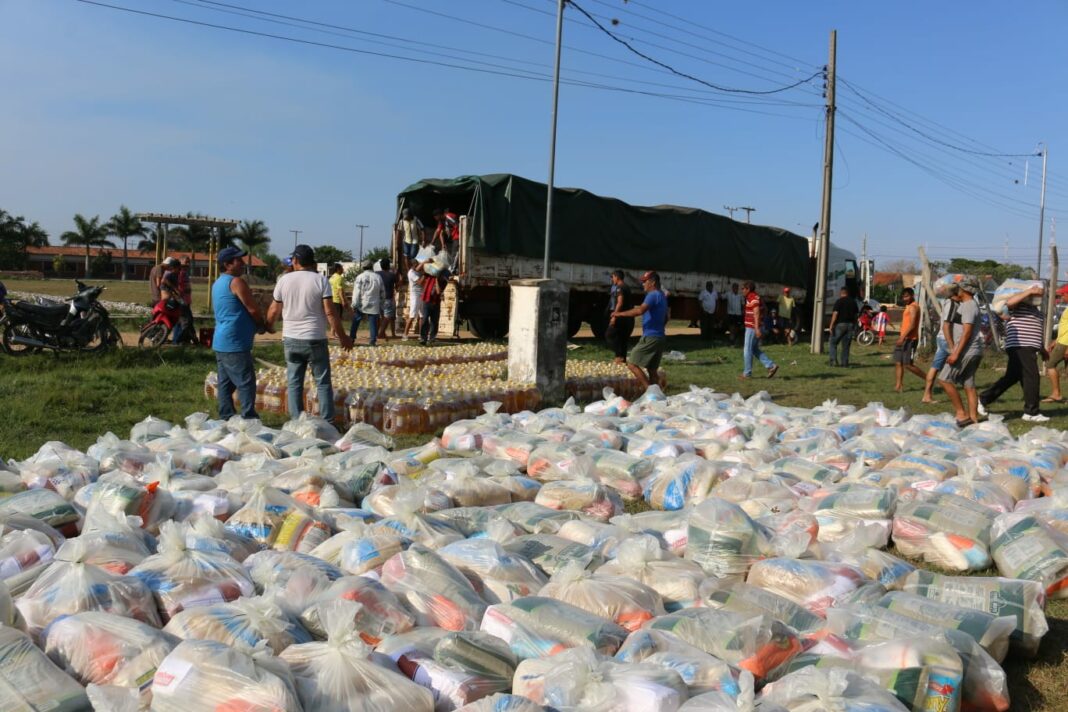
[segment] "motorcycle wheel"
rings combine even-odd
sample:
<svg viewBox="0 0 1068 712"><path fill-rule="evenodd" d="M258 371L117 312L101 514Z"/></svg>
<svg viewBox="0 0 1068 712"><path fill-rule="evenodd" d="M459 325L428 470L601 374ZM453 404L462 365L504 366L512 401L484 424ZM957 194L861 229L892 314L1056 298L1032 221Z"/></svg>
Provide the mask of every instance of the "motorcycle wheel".
<svg viewBox="0 0 1068 712"><path fill-rule="evenodd" d="M873 344L875 340L875 333L870 330L864 330L859 333L857 337L858 343L865 346L869 346Z"/></svg>
<svg viewBox="0 0 1068 712"><path fill-rule="evenodd" d="M169 331L165 325L160 323L152 323L141 330L138 341L138 346L142 348L158 348L166 341Z"/></svg>
<svg viewBox="0 0 1068 712"><path fill-rule="evenodd" d="M81 350L85 352L100 352L107 351L115 347L122 347L122 340L120 335L114 325L110 323L104 323L99 325L93 336L90 340Z"/></svg>
<svg viewBox="0 0 1068 712"><path fill-rule="evenodd" d="M21 356L37 352L41 349L37 347L20 344L12 343L12 337L17 335L29 338L35 338L35 336L30 328L23 324L9 324L4 325L0 338L0 346L6 354L13 356Z"/></svg>

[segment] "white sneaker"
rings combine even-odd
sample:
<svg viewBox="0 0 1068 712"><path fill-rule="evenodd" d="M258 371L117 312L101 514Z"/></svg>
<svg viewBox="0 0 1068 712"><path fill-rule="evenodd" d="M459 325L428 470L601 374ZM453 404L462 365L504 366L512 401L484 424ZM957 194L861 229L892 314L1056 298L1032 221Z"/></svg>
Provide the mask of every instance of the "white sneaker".
<svg viewBox="0 0 1068 712"><path fill-rule="evenodd" d="M983 403L980 400L977 404L977 412L982 416L987 416L988 413Z"/></svg>
<svg viewBox="0 0 1068 712"><path fill-rule="evenodd" d="M1038 422L1040 423L1049 421L1051 417L1041 414L1024 414L1021 419L1028 422Z"/></svg>

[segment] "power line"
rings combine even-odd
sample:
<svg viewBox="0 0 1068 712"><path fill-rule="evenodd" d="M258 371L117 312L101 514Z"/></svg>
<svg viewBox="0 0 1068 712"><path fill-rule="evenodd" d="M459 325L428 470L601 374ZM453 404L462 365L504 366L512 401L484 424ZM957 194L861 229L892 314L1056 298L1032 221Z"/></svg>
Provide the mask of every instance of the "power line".
<svg viewBox="0 0 1068 712"><path fill-rule="evenodd" d="M572 0L565 0L566 3L571 5L593 23L603 33L636 55L679 76L701 84L718 91L733 93L757 95L766 95L778 93L797 87L810 81L823 73L821 69L808 77L794 83L771 90L754 90L726 87L712 83L683 72L646 54L635 48L629 43L616 35L606 28L588 12Z"/></svg>

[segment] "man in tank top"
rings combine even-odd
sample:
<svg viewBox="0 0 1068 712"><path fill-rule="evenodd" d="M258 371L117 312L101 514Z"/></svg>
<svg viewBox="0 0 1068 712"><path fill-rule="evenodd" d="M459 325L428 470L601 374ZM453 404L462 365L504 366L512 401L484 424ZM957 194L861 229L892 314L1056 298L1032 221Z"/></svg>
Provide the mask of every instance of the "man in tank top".
<svg viewBox="0 0 1068 712"><path fill-rule="evenodd" d="M211 344L217 359L219 417L226 420L235 414L233 396L236 389L241 407L241 417L259 419L255 409L256 387L255 367L251 351L255 334L267 330L264 318L247 284L243 278L246 252L236 247L226 247L217 254L222 273L212 286L212 302L216 325Z"/></svg>

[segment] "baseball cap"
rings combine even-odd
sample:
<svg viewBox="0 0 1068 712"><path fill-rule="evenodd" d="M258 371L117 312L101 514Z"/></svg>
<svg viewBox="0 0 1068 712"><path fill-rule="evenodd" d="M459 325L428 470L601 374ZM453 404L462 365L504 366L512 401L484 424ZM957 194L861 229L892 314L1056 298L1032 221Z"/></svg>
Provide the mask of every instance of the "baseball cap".
<svg viewBox="0 0 1068 712"><path fill-rule="evenodd" d="M237 258L246 256L248 254L246 251L234 246L230 246L220 250L217 256L218 262L223 265Z"/></svg>
<svg viewBox="0 0 1068 712"><path fill-rule="evenodd" d="M654 279L658 277L658 275L655 271L649 270L642 274L639 280L640 283L643 283L651 279Z"/></svg>
<svg viewBox="0 0 1068 712"><path fill-rule="evenodd" d="M956 284L961 290L969 293L970 294L975 294L979 289L979 284L977 279L971 276L966 275Z"/></svg>
<svg viewBox="0 0 1068 712"><path fill-rule="evenodd" d="M791 287L789 286L784 286L783 288L783 292L785 293L789 293L791 291Z"/></svg>
<svg viewBox="0 0 1068 712"><path fill-rule="evenodd" d="M1068 284L1065 284L1058 288L1056 294L1059 295L1068 295Z"/></svg>
<svg viewBox="0 0 1068 712"><path fill-rule="evenodd" d="M315 262L314 250L310 246L302 244L296 246L291 254L298 261L303 265L307 265L311 263Z"/></svg>
<svg viewBox="0 0 1068 712"><path fill-rule="evenodd" d="M291 256L287 256L282 259L282 264L286 267L292 267L292 258Z"/></svg>
<svg viewBox="0 0 1068 712"><path fill-rule="evenodd" d="M171 265L171 266L180 264L175 257L171 256L163 259L163 264L167 265Z"/></svg>

